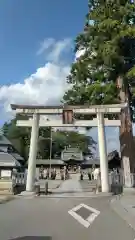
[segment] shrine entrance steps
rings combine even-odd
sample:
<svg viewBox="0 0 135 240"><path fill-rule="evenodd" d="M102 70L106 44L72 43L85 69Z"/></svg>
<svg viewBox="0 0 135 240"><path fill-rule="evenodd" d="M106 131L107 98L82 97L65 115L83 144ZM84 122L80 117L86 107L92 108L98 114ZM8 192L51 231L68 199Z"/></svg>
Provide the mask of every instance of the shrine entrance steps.
<svg viewBox="0 0 135 240"><path fill-rule="evenodd" d="M81 194L86 193L95 193L96 189L96 185L95 181L89 181L87 180L81 181L76 178L75 179L76 174L74 177L74 178L63 181L60 185L59 188L55 189L53 192L53 194L59 194L59 195L63 194L67 194L71 193L73 194L80 193L78 194L83 193Z"/></svg>

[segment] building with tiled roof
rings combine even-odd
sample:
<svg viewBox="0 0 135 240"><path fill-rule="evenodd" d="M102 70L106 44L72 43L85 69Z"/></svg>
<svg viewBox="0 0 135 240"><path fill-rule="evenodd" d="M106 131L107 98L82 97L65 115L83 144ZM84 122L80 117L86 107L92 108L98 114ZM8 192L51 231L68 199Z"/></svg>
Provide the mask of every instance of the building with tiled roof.
<svg viewBox="0 0 135 240"><path fill-rule="evenodd" d="M12 162L13 160L14 164L12 163L10 164L13 165L16 163L17 163L17 166L21 165L24 161L24 158L20 156L20 155L17 151L13 145L4 135L2 131L0 131L0 166L3 166L4 165L4 161L7 162L7 158L10 163L11 161ZM10 158L11 160L10 162L9 160Z"/></svg>

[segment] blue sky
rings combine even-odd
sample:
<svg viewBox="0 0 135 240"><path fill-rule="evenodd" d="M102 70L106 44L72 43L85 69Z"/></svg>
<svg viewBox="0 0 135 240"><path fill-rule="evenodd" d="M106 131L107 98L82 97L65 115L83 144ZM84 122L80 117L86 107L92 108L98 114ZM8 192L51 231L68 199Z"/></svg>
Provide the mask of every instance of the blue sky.
<svg viewBox="0 0 135 240"><path fill-rule="evenodd" d="M39 43L45 39L50 37L57 40L69 37L72 39L82 30L87 9L87 0L80 1L80 3L76 0L71 0L67 1L61 0L56 1L46 0L15 0L11 1L7 0L1 0L0 3L0 67L1 76L0 83L2 84L4 83L9 84L13 82L23 81L23 79L33 72L34 72L37 67L42 65L45 61L45 56L36 57L36 52L39 46ZM70 62L72 58L72 53L68 58Z"/></svg>
<svg viewBox="0 0 135 240"><path fill-rule="evenodd" d="M11 112L10 103L37 104L55 104L59 102L68 86L65 79L69 72L71 63L75 60L74 47L74 40L78 33L82 32L85 21L85 16L87 12L87 4L88 0L79 1L75 0L70 0L66 1L62 0L15 0L11 1L7 0L1 0L0 3L0 85L1 83L0 95L1 124L5 121L11 119L13 113ZM108 147L108 151L112 150L116 148L119 150L118 129L114 128L106 128ZM97 131L94 127L89 134L91 134L97 141Z"/></svg>

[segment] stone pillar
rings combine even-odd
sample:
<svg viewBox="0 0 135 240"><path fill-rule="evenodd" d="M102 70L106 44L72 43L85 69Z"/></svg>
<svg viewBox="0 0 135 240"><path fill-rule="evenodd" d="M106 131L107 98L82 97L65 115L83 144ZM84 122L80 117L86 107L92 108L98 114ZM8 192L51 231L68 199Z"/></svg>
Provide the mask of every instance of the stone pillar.
<svg viewBox="0 0 135 240"><path fill-rule="evenodd" d="M104 119L104 114L102 113L97 113L98 129L98 138L99 148L100 164L101 178L101 182L102 192L108 193L110 188L109 189L109 184L108 167L108 161L107 154L106 141L105 136Z"/></svg>
<svg viewBox="0 0 135 240"><path fill-rule="evenodd" d="M32 192L34 190L34 186L36 171L36 163L37 149L38 139L39 123L39 116L38 114L34 114L33 117L32 128L31 132L30 147L29 154L28 167L27 180L26 187L26 191Z"/></svg>

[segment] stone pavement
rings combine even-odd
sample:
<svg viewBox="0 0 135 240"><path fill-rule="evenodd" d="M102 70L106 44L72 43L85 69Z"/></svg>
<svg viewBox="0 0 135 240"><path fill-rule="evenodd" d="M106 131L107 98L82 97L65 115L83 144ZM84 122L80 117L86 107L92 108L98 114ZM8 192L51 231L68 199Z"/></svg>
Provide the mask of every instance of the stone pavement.
<svg viewBox="0 0 135 240"><path fill-rule="evenodd" d="M22 235L31 235L46 236L45 234L54 238L51 239L70 239L79 240L84 237L88 240L90 235L91 240L114 239L121 239L126 240L135 239L135 195L128 195L112 197L108 197L108 194L104 199L102 193L96 195L89 191L92 184L88 181L78 181L78 179L74 177L75 178L64 181L58 180L49 180L49 189L53 191L54 194L49 196L39 197L19 198L0 206L0 239L9 240L11 236L13 237ZM99 216L91 223L93 218L86 216L90 214L87 209L78 210L83 217L87 217L87 219L83 219L77 216L73 209L81 205L85 205L91 209L93 208L100 212ZM0 203L9 201L11 196L0 196ZM3 229L4 224L8 226L9 230L7 233L4 227ZM41 181L41 186L45 186L45 180ZM57 218L61 224L55 223L54 220L57 222ZM23 231L20 229L23 223ZM12 223L10 229L11 218L12 216ZM34 226L39 230L35 231ZM27 222L28 217L31 222ZM120 230L116 231L115 227ZM65 231L67 227L69 231ZM83 229L88 226L88 229ZM70 212L70 218L68 217ZM17 219L21 219L18 222ZM26 226L25 222L26 220L27 224ZM10 217L10 212L12 213Z"/></svg>
<svg viewBox="0 0 135 240"><path fill-rule="evenodd" d="M59 187L62 182L61 180L39 180L40 188L43 189L45 188L45 182L48 182L48 186L50 191L51 191Z"/></svg>
<svg viewBox="0 0 135 240"><path fill-rule="evenodd" d="M97 198L87 197L89 192L83 191L84 187L89 189L89 183L87 182L83 183L74 178L65 181L59 182L60 186L56 189L56 181L49 181L50 186L54 191L55 193L53 197L35 197L31 196L27 198L20 197L16 198L12 201L0 205L0 239L4 240L19 239L18 237L33 236L32 238L22 238L25 240L33 239L38 240L43 236L42 240L48 239L57 240L80 240L84 239L99 240L111 240L115 239L130 240L135 240L135 231L121 217L116 208L114 212L111 205L114 203L120 203L119 198L118 201L112 201L113 197L101 197ZM82 196L83 198L77 197L76 193ZM62 194L63 198L60 198Z"/></svg>
<svg viewBox="0 0 135 240"><path fill-rule="evenodd" d="M83 190L81 185L79 181L75 179L68 179L70 180L66 180L61 183L60 187L55 190L56 193L69 193L82 192Z"/></svg>
<svg viewBox="0 0 135 240"><path fill-rule="evenodd" d="M112 240L116 239L129 240L135 240L135 231L131 228L128 225L110 206L110 202L111 198L107 198L89 199L86 198L82 199L77 198L63 199L47 199L38 197L31 199L16 199L13 201L0 205L0 240L8 240L15 239L19 237L29 236L33 236L32 240L41 239L39 237L45 237L41 240L47 240L47 235L49 240L83 240L81 239L90 240ZM87 206L87 208L94 209L99 213L95 219L91 216L89 219L90 224L85 220L80 219L87 219L91 212L83 207L79 211L78 206ZM79 216L77 220L72 213L76 206L76 211ZM22 238L25 240L29 240L29 238ZM35 235L37 238L34 238Z"/></svg>
<svg viewBox="0 0 135 240"><path fill-rule="evenodd" d="M132 194L130 195L123 194L123 195L116 196L116 197L112 199L111 204L112 208L125 220L135 231L135 195Z"/></svg>
<svg viewBox="0 0 135 240"><path fill-rule="evenodd" d="M14 196L12 195L0 195L0 204L1 204L5 203L14 199Z"/></svg>
<svg viewBox="0 0 135 240"><path fill-rule="evenodd" d="M77 178L74 177L74 178L67 180L61 182L60 186L52 191L52 195L45 196L43 197L52 198L75 198L73 197L80 198L85 198L83 197L91 198L107 196L111 196L113 194L109 193L110 194L101 193L95 194L95 192L92 192L92 189L95 184L93 182L85 181L78 181Z"/></svg>
<svg viewBox="0 0 135 240"><path fill-rule="evenodd" d="M76 179L75 178L67 180L66 180L62 182L58 189L53 190L53 195L47 197L56 197L60 198L65 197L63 198L68 197L84 197L83 189L80 182ZM88 196L89 195L91 198L93 195L93 193L89 192Z"/></svg>

